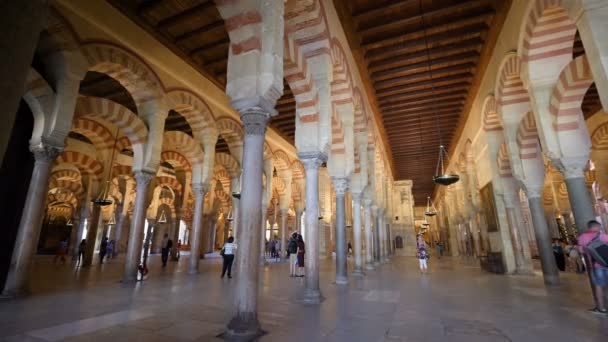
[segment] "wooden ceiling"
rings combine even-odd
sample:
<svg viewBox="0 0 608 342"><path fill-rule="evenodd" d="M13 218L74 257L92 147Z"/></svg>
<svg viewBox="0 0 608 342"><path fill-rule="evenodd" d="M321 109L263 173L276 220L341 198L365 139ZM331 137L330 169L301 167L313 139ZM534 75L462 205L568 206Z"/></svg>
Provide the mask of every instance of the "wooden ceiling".
<svg viewBox="0 0 608 342"><path fill-rule="evenodd" d="M229 38L224 23L213 0L106 0L111 4L157 39L221 89L225 89L229 42ZM295 122L295 101L291 92L286 85L284 94L278 102L276 107L279 113L271 122L271 127L291 143L294 144Z"/></svg>
<svg viewBox="0 0 608 342"><path fill-rule="evenodd" d="M449 150L451 141L458 135L459 124L464 119L466 103L476 92L480 71L485 70L493 46L511 1L494 0L366 0L340 1L334 0L361 73L371 86L371 92L376 94L375 103L384 126L392 154L396 179L413 179L413 192L416 203L423 205L434 190L432 176L435 172L440 141Z"/></svg>

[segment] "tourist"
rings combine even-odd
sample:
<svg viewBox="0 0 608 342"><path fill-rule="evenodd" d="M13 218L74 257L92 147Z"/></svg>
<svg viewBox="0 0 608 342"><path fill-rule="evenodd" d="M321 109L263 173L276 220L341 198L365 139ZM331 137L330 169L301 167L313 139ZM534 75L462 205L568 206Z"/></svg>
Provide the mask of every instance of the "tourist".
<svg viewBox="0 0 608 342"><path fill-rule="evenodd" d="M107 246L107 259L110 259L114 257L115 244L115 240L110 240Z"/></svg>
<svg viewBox="0 0 608 342"><path fill-rule="evenodd" d="M566 247L566 251L570 265L574 269L576 273L580 274L585 272L584 263L583 265L582 259L577 247L578 243L577 243L576 239L573 239L571 244L570 244Z"/></svg>
<svg viewBox="0 0 608 342"><path fill-rule="evenodd" d="M349 240L347 244L348 251L348 255L352 255L352 251L353 251L351 242Z"/></svg>
<svg viewBox="0 0 608 342"><path fill-rule="evenodd" d="M67 252L68 244L68 239L64 239L59 242L59 243L54 260L54 263L56 263L58 258L59 259L60 259L62 264L65 264L65 260L66 260L65 256Z"/></svg>
<svg viewBox="0 0 608 342"><path fill-rule="evenodd" d="M297 276L300 277L304 277L304 262L305 248L305 244L303 238L301 234L297 234L297 256L298 272Z"/></svg>
<svg viewBox="0 0 608 342"><path fill-rule="evenodd" d="M229 237L227 241L224 245L220 253L223 258L223 264L222 269L221 278L224 278L227 270L228 278L232 278L231 275L231 270L234 259L234 254L238 246L234 242L234 237Z"/></svg>
<svg viewBox="0 0 608 342"><path fill-rule="evenodd" d="M275 250L276 258L279 259L283 257L281 254L281 246L282 242L277 236L275 244Z"/></svg>
<svg viewBox="0 0 608 342"><path fill-rule="evenodd" d="M84 255L86 250L86 239L82 239L82 240L78 247L77 265L80 265L81 261L85 260L84 259Z"/></svg>
<svg viewBox="0 0 608 342"><path fill-rule="evenodd" d="M270 258L276 258L276 239L272 239L270 242Z"/></svg>
<svg viewBox="0 0 608 342"><path fill-rule="evenodd" d="M181 254L181 248L182 242L181 244L181 239L178 239L178 241L176 247L176 260L179 261Z"/></svg>
<svg viewBox="0 0 608 342"><path fill-rule="evenodd" d="M565 271L565 256L563 248L559 239L553 239L553 243L552 247L557 266L560 271Z"/></svg>
<svg viewBox="0 0 608 342"><path fill-rule="evenodd" d="M162 267L166 267L170 251L173 243L171 239L169 239L169 234L165 233L162 241L161 250Z"/></svg>
<svg viewBox="0 0 608 342"><path fill-rule="evenodd" d="M294 232L289 240L287 248L287 252L289 257L290 269L290 277L295 277L297 276L297 272L298 242L298 233Z"/></svg>
<svg viewBox="0 0 608 342"><path fill-rule="evenodd" d="M418 249L417 258L418 256L420 270L421 274L422 274L426 273L428 268L427 261L429 258L429 256L426 250L426 246L420 246Z"/></svg>
<svg viewBox="0 0 608 342"><path fill-rule="evenodd" d="M608 314L605 301L604 290L608 285L608 251L608 235L601 230L601 224L594 220L590 220L587 225L589 229L578 237L578 243L580 252L586 255L586 260L590 261L592 265L591 274L595 292L595 298L597 303L596 307L589 311L599 314Z"/></svg>
<svg viewBox="0 0 608 342"><path fill-rule="evenodd" d="M105 257L107 253L108 239L107 237L104 237L100 245L100 249L99 253L100 259L100 264L103 264L104 257Z"/></svg>
<svg viewBox="0 0 608 342"><path fill-rule="evenodd" d="M440 259L443 255L443 248L441 242L437 242L435 247L436 249L438 259Z"/></svg>

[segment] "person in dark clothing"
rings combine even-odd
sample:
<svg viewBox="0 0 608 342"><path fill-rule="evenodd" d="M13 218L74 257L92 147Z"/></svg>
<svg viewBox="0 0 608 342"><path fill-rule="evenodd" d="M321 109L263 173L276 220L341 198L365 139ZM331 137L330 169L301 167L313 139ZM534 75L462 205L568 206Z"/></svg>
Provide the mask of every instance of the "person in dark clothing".
<svg viewBox="0 0 608 342"><path fill-rule="evenodd" d="M103 261L107 253L108 239L107 237L104 237L100 245L100 250L99 254L100 258L100 264L103 264Z"/></svg>
<svg viewBox="0 0 608 342"><path fill-rule="evenodd" d="M559 239L554 239L552 248L558 269L563 272L566 268L566 261L564 251Z"/></svg>
<svg viewBox="0 0 608 342"><path fill-rule="evenodd" d="M234 238L230 236L222 249L220 253L223 258L223 262L221 278L224 278L227 270L228 278L232 278L231 275L231 270L234 259L235 253L237 246L234 242Z"/></svg>
<svg viewBox="0 0 608 342"><path fill-rule="evenodd" d="M289 257L290 269L290 277L296 277L297 275L297 262L296 257L297 259L298 239L298 233L294 232L289 240L287 248L287 252Z"/></svg>
<svg viewBox="0 0 608 342"><path fill-rule="evenodd" d="M77 265L80 265L81 261L83 261L86 248L86 239L82 239L82 240L78 247Z"/></svg>
<svg viewBox="0 0 608 342"><path fill-rule="evenodd" d="M297 253L298 273L297 277L304 277L304 262L305 248L305 244L303 238L301 234L298 234L297 237L298 241L297 242Z"/></svg>
<svg viewBox="0 0 608 342"><path fill-rule="evenodd" d="M173 242L172 241L169 237L167 233L165 233L162 242L161 253L162 263L162 267L166 267L170 251L172 247Z"/></svg>

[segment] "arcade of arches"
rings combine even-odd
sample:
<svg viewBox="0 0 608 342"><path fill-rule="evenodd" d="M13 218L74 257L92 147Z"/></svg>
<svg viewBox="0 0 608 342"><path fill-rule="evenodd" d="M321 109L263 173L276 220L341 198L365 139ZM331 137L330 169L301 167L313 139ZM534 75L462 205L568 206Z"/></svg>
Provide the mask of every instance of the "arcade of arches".
<svg viewBox="0 0 608 342"><path fill-rule="evenodd" d="M35 300L41 282L57 282L84 292L97 289L78 287L79 277L113 277L123 285L103 285L128 302L142 284L159 291L174 277L184 291L194 289L231 297L222 303L227 313L212 335L231 340L251 340L268 331L268 340L279 339L281 330L263 315L270 291L292 296L283 287L297 290L295 306L311 308L342 304L329 297L360 296L370 307L412 304L405 297L429 286L423 282L414 289L417 244L424 240L434 254L438 244L448 258L432 258L430 279L443 270L452 277L469 274L480 283L455 283L466 293L480 284L499 287L511 301L522 303L514 289L534 286L521 296L544 290L538 304L551 318L556 307L542 303L556 301L581 311L593 302L587 276L559 271L551 242L556 239L570 245L592 219L608 226L608 79L608 0L443 0L439 1L223 0L101 0L97 1L33 0L0 4L3 52L0 76L5 123L0 129L0 181L4 190L0 203L5 228L0 248L0 283L5 301L0 302L0 316L13 323L7 336L58 340L112 328L124 316L134 321L152 316L125 306L101 323L69 323L75 319L23 324L8 319L22 300ZM434 334L477 335L478 340L509 340L507 327L483 328L484 320L459 322L444 317ZM302 280L287 287L285 260L288 237L297 230L307 245ZM219 267L219 251L231 235L238 245L229 292L208 274ZM440 143L447 147L445 173L458 174L461 180L447 187L432 184ZM324 341L357 334L339 325L327 330L318 320L319 313L307 311ZM590 332L589 341L606 337L606 322L584 316L575 318ZM176 272L154 275L166 234L173 242L168 269ZM366 340L389 336L406 340L427 337L394 327ZM109 259L98 272L100 246L106 238L114 246ZM52 265L52 257L67 240L67 265ZM403 273L384 291L368 284ZM488 280L491 272L500 273L513 287ZM278 262L267 253L272 240L278 240ZM141 262L150 264L148 278L140 283ZM80 324L71 334L56 328L58 324ZM394 285L408 279L408 293ZM77 275L60 276L62 269L77 270ZM572 321L554 325L575 329ZM56 269L58 276L43 272L45 268ZM129 333L112 335L125 340ZM483 289L480 298L492 295Z"/></svg>

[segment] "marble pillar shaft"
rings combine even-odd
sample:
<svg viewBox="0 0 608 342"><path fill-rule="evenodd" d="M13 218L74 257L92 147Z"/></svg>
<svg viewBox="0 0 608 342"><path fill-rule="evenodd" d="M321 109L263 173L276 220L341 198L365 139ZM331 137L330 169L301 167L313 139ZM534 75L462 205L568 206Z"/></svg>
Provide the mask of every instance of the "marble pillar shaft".
<svg viewBox="0 0 608 342"><path fill-rule="evenodd" d="M125 259L125 266L123 278L123 282L129 282L136 281L138 276L138 267L140 263L142 247L144 235L144 228L146 219L148 186L154 177L153 173L141 171L135 173L136 185L136 193L132 219Z"/></svg>
<svg viewBox="0 0 608 342"><path fill-rule="evenodd" d="M361 233L361 194L357 194L353 193L353 199L352 203L353 207L353 218L354 240L354 248L355 264L354 268L353 275L362 275L362 263L361 252L362 248Z"/></svg>
<svg viewBox="0 0 608 342"><path fill-rule="evenodd" d="M319 220L319 193L318 170L324 159L320 153L316 153L311 155L301 154L299 156L305 168L306 178L305 192L306 200L305 222L306 226L304 239L306 243L305 264L305 282L304 301L313 304L319 303L322 299L319 282L319 255L320 251Z"/></svg>
<svg viewBox="0 0 608 342"><path fill-rule="evenodd" d="M194 274L198 273L199 269L200 252L202 244L203 222L204 198L209 188L209 184L195 184L192 188L195 198L193 222L190 238L191 242L190 247L189 274Z"/></svg>
<svg viewBox="0 0 608 342"><path fill-rule="evenodd" d="M31 148L35 158L35 162L21 218L8 272L3 291L3 295L9 296L23 294L26 290L28 271L38 243L44 212L48 189L49 179L52 163L60 153L59 149L47 146Z"/></svg>
<svg viewBox="0 0 608 342"><path fill-rule="evenodd" d="M266 248L266 240L265 236L266 230L267 206L266 203L262 203L261 218L261 223L260 230L261 234L260 239L260 264L262 265L266 263L266 258L265 254ZM272 233L270 238L272 239Z"/></svg>
<svg viewBox="0 0 608 342"><path fill-rule="evenodd" d="M551 242L551 238L545 217L541 197L539 196L531 196L528 193L528 199L538 248L545 285L559 285L559 273L553 253Z"/></svg>
<svg viewBox="0 0 608 342"><path fill-rule="evenodd" d="M520 234L518 230L518 225L521 223L517 221L515 213L514 214L515 209L512 207L506 207L507 218L512 242L513 249L516 265L516 272L521 273L525 271L525 266L526 264L524 255L522 242Z"/></svg>
<svg viewBox="0 0 608 342"><path fill-rule="evenodd" d="M373 264L372 247L373 244L372 240L372 231L371 224L372 226L371 207L371 201L367 200L365 202L364 216L365 218L365 238L366 270L374 270Z"/></svg>
<svg viewBox="0 0 608 342"><path fill-rule="evenodd" d="M589 192L585 183L584 177L567 177L565 181L568 193L569 200L577 227L580 233L581 233L587 230L587 223L591 220L596 220L593 204Z"/></svg>
<svg viewBox="0 0 608 342"><path fill-rule="evenodd" d="M385 223L384 210L379 211L379 242L380 262L384 263L385 262L387 261L386 254L386 228Z"/></svg>
<svg viewBox="0 0 608 342"><path fill-rule="evenodd" d="M280 237L281 235L280 252L280 259L285 261L285 257L286 253L285 254L286 246L286 242L287 220L287 213L288 213L287 209L281 209L281 232Z"/></svg>
<svg viewBox="0 0 608 342"><path fill-rule="evenodd" d="M89 226L87 231L86 242L86 248L81 267L85 267L92 265L93 257L96 246L98 240L99 230L99 225L101 209L99 205L93 204L92 207L92 213L90 219Z"/></svg>
<svg viewBox="0 0 608 342"><path fill-rule="evenodd" d="M345 214L345 193L336 189L336 284L348 284L347 271L347 244L346 237Z"/></svg>
<svg viewBox="0 0 608 342"><path fill-rule="evenodd" d="M379 233L380 227L380 218L378 214L378 210L374 210L374 217L373 242L373 246L374 266L375 266L379 265L380 261L380 231Z"/></svg>

